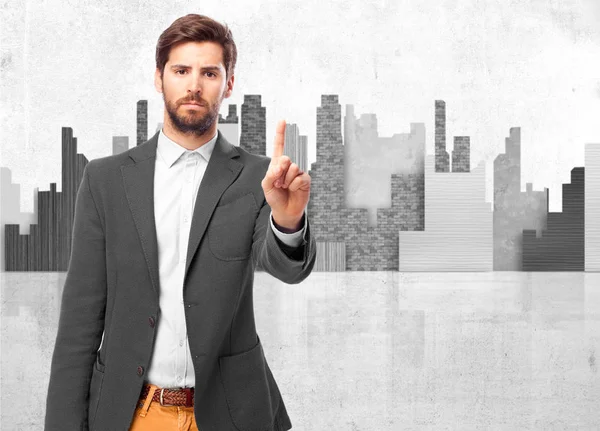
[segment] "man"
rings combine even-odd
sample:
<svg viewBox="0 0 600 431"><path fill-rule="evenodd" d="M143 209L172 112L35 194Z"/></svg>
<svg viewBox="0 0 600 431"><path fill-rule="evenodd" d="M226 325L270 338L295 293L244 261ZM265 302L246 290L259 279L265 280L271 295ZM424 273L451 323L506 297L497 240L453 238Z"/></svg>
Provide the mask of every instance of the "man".
<svg viewBox="0 0 600 431"><path fill-rule="evenodd" d="M150 140L123 153L93 160L86 165L76 201L72 249L62 300L57 337L52 360L45 419L45 431L72 430L114 431L185 430L219 431L288 430L292 426L277 385L266 360L255 326L252 295L254 270L258 262L269 274L289 284L299 283L309 275L315 263L316 249L305 211L310 191L310 177L283 155L285 121L277 124L273 157L255 155L230 144L217 129L219 107L223 99L232 95L236 49L229 29L207 17L193 14L177 19L159 38L156 54L155 86L165 101L164 126Z"/></svg>

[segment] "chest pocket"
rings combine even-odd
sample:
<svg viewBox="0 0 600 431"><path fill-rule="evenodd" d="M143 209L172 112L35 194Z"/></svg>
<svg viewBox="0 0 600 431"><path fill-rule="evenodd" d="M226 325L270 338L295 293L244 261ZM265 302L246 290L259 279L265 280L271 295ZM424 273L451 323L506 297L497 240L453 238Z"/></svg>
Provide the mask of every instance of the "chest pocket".
<svg viewBox="0 0 600 431"><path fill-rule="evenodd" d="M232 260L241 260L249 258L251 252L254 227L258 213L258 209L253 194L250 192L234 200L218 206L215 209L208 227L208 242L211 253L218 259L227 261Z"/></svg>

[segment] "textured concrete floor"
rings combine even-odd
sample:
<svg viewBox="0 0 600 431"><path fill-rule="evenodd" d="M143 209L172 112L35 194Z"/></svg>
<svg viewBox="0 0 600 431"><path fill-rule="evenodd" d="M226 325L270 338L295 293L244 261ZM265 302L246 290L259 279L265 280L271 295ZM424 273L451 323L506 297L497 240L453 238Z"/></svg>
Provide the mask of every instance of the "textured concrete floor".
<svg viewBox="0 0 600 431"><path fill-rule="evenodd" d="M288 408L294 430L596 430L600 429L600 374L597 369L600 355L600 274L568 273L435 273L357 272L349 273L314 273L300 285L286 285L264 273L255 274L255 301L257 328L268 360ZM50 360L55 337L64 273L1 273L1 430L42 430Z"/></svg>

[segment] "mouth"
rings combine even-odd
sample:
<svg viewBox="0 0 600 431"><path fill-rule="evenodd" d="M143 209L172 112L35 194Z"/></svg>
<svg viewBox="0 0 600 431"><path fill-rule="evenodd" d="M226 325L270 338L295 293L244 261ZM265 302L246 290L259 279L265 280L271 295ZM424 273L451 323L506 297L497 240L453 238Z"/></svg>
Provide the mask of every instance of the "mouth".
<svg viewBox="0 0 600 431"><path fill-rule="evenodd" d="M191 102L193 103L185 103L181 105L184 107L194 109L199 109L205 105L197 104L199 103L195 103Z"/></svg>

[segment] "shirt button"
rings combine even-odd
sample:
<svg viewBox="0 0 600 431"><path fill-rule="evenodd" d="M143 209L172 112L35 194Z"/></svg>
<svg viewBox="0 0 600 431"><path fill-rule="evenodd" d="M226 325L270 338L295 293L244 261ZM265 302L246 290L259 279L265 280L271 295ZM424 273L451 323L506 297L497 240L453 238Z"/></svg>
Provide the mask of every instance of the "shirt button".
<svg viewBox="0 0 600 431"><path fill-rule="evenodd" d="M188 217L186 216L185 215L183 219L184 223L187 223L188 221Z"/></svg>
<svg viewBox="0 0 600 431"><path fill-rule="evenodd" d="M179 345L182 346L183 346L183 342L184 344L183 340L180 340Z"/></svg>
<svg viewBox="0 0 600 431"><path fill-rule="evenodd" d="M179 383L182 379L181 376L177 376L177 380Z"/></svg>
<svg viewBox="0 0 600 431"><path fill-rule="evenodd" d="M137 372L138 376L142 376L144 372L144 368L142 366L138 366L137 368Z"/></svg>
<svg viewBox="0 0 600 431"><path fill-rule="evenodd" d="M150 327L154 328L155 326L155 320L153 316L150 316L148 320L149 320L149 323Z"/></svg>

